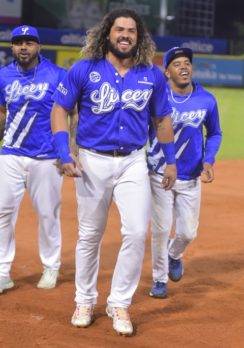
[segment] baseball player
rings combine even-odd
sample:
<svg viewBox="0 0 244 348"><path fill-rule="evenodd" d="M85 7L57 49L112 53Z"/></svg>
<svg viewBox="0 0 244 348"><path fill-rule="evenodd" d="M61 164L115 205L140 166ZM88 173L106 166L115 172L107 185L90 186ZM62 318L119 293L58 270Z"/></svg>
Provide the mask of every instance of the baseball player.
<svg viewBox="0 0 244 348"><path fill-rule="evenodd" d="M150 147L148 151L148 160L150 171L150 178L152 193L152 246L153 284L149 294L154 297L163 298L167 296L167 287L168 277L173 281L179 281L183 274L183 267L182 256L188 244L196 237L199 220L199 215L201 192L200 174L203 174L202 180L207 183L213 182L214 176L213 166L221 141L221 133L217 103L213 95L198 84L192 81L192 63L193 53L191 49L175 47L166 52L164 59L165 74L168 80L168 98L173 109L172 116L174 135L177 170L177 179L171 190L166 191L161 188L161 179L164 174L165 166L165 155L161 150L155 131L151 126L150 139ZM175 238L169 242L169 237L173 222L173 216L175 220ZM206 139L204 142L203 129L206 128Z"/></svg>
<svg viewBox="0 0 244 348"><path fill-rule="evenodd" d="M59 83L66 73L64 69L58 67L40 55L40 42L37 30L33 27L25 25L15 28L12 32L12 50L14 61L0 70L0 105L1 125L6 122L2 148L0 154L0 285L0 293L13 287L14 283L10 277L10 272L15 253L14 230L20 203L26 188L30 195L34 206L38 214L39 222L39 251L44 270L41 278L36 287L41 288L51 288L55 287L60 266L61 237L60 228L60 206L62 178L54 164L57 156L51 142L52 136L50 121L50 114L53 103L51 96Z"/></svg>
<svg viewBox="0 0 244 348"><path fill-rule="evenodd" d="M109 317L113 318L113 327L119 334L132 335L133 329L128 310L139 281L144 253L144 247L150 212L150 187L144 146L148 138L148 124L152 113L156 126L156 132L161 145L168 154L166 160L168 164L165 169L165 176L162 183L166 189L170 189L175 181L176 175L172 126L170 115L171 109L165 92L166 84L163 74L152 62L155 47L140 18L133 10L119 9L108 13L100 24L89 31L86 45L83 50L84 59L73 66L54 94L55 103L52 114L52 126L55 141L65 174L76 177L76 190L78 206L79 234L76 251L76 295L75 299L77 306L71 321L74 326L81 327L89 326L93 319L93 309L98 297L97 284L100 246L112 198L116 202L121 218L122 243L115 268L106 310ZM79 147L79 162L75 164L69 154L66 112L73 108L78 103L79 117L76 140ZM80 174L79 163L83 168Z"/></svg>

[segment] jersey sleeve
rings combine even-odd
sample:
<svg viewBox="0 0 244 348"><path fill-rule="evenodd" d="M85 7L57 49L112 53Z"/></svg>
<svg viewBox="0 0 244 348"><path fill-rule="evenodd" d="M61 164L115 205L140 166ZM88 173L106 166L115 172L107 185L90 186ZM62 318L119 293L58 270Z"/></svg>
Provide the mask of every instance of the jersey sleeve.
<svg viewBox="0 0 244 348"><path fill-rule="evenodd" d="M222 133L220 125L218 108L216 100L214 99L212 110L209 111L205 121L204 123L206 130L205 152L203 162L206 162L212 164L215 162L215 157L219 149L222 139Z"/></svg>
<svg viewBox="0 0 244 348"><path fill-rule="evenodd" d="M59 84L52 98L57 104L61 106L65 109L69 111L69 110L73 109L82 91L82 89L84 81L84 74L79 61L79 63L74 64L71 69L67 72L62 80Z"/></svg>
<svg viewBox="0 0 244 348"><path fill-rule="evenodd" d="M0 106L4 106L5 108L6 103L5 101L4 88L2 85L1 78L0 79ZM1 70L0 72L1 74Z"/></svg>
<svg viewBox="0 0 244 348"><path fill-rule="evenodd" d="M168 115L172 113L172 108L168 100L166 78L158 67L154 66L155 80L155 84L154 89L151 100L150 105L151 112L153 117L156 117L161 118Z"/></svg>
<svg viewBox="0 0 244 348"><path fill-rule="evenodd" d="M63 68L62 67L59 71L58 80L58 82L61 82L65 77L67 73L67 70Z"/></svg>

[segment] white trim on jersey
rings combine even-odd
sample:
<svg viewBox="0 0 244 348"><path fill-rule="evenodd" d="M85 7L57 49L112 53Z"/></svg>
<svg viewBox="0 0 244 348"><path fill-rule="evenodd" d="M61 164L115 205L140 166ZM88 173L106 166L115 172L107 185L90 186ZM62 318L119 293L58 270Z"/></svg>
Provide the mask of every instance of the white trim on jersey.
<svg viewBox="0 0 244 348"><path fill-rule="evenodd" d="M37 114L37 111L29 120L26 126L26 127L23 128L20 134L20 135L12 146L12 147L17 148L19 148L21 145L23 140L29 131L30 128Z"/></svg>
<svg viewBox="0 0 244 348"><path fill-rule="evenodd" d="M189 138L185 143L183 143L177 152L175 156L177 160L179 158L180 158L181 155L187 146L190 140Z"/></svg>
<svg viewBox="0 0 244 348"><path fill-rule="evenodd" d="M29 102L28 100L16 114L9 127L4 137L4 139L3 146L7 146L11 145L12 140L15 133L18 128L23 117L27 108Z"/></svg>
<svg viewBox="0 0 244 348"><path fill-rule="evenodd" d="M37 115L37 111L33 116L31 116L27 124L22 130L20 134L14 143L14 144L11 145L14 135L19 127L24 115L28 105L29 101L28 100L16 114L13 120L10 125L8 130L5 135L3 145L6 147L16 148L20 148L24 138L25 138L29 131Z"/></svg>

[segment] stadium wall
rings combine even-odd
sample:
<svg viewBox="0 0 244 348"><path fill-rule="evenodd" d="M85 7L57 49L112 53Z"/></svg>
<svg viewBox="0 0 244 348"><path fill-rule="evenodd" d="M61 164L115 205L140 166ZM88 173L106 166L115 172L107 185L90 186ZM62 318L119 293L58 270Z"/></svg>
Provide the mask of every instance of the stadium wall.
<svg viewBox="0 0 244 348"><path fill-rule="evenodd" d="M195 54L193 63L194 67L194 79L204 85L219 86L240 87L244 87L244 57L242 56L237 57L233 56L217 55L205 55ZM54 62L63 67L68 68L77 60L80 59L80 47L65 46L43 45L42 48L42 54ZM8 43L4 42L0 42L0 66L8 64L12 59L11 50ZM162 66L162 61L163 53L158 51L154 61L156 65Z"/></svg>

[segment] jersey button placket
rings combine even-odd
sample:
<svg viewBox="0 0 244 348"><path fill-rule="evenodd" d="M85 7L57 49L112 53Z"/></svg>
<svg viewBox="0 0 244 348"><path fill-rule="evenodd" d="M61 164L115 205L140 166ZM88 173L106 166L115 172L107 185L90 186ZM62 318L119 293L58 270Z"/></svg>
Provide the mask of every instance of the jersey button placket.
<svg viewBox="0 0 244 348"><path fill-rule="evenodd" d="M120 83L119 76L118 72L115 72L115 83L118 84Z"/></svg>
<svg viewBox="0 0 244 348"><path fill-rule="evenodd" d="M119 93L120 99L119 104L120 108L119 115L119 140L118 138L119 146L119 150L121 150L121 152L124 148L121 143L121 130L122 132L124 128L121 124L121 115L123 115L122 106L122 100L123 87L122 89L123 83L123 78L120 77L118 73L119 72L115 72L115 82L117 85L117 86ZM123 135L122 136L123 138Z"/></svg>
<svg viewBox="0 0 244 348"><path fill-rule="evenodd" d="M124 140L126 136L125 131L126 129L123 121L124 113L124 109L122 109L123 104L122 99L122 95L124 91L124 77L120 77L120 103L121 107L120 111L119 128L119 148L121 151L126 150L127 150L125 145L126 143Z"/></svg>

